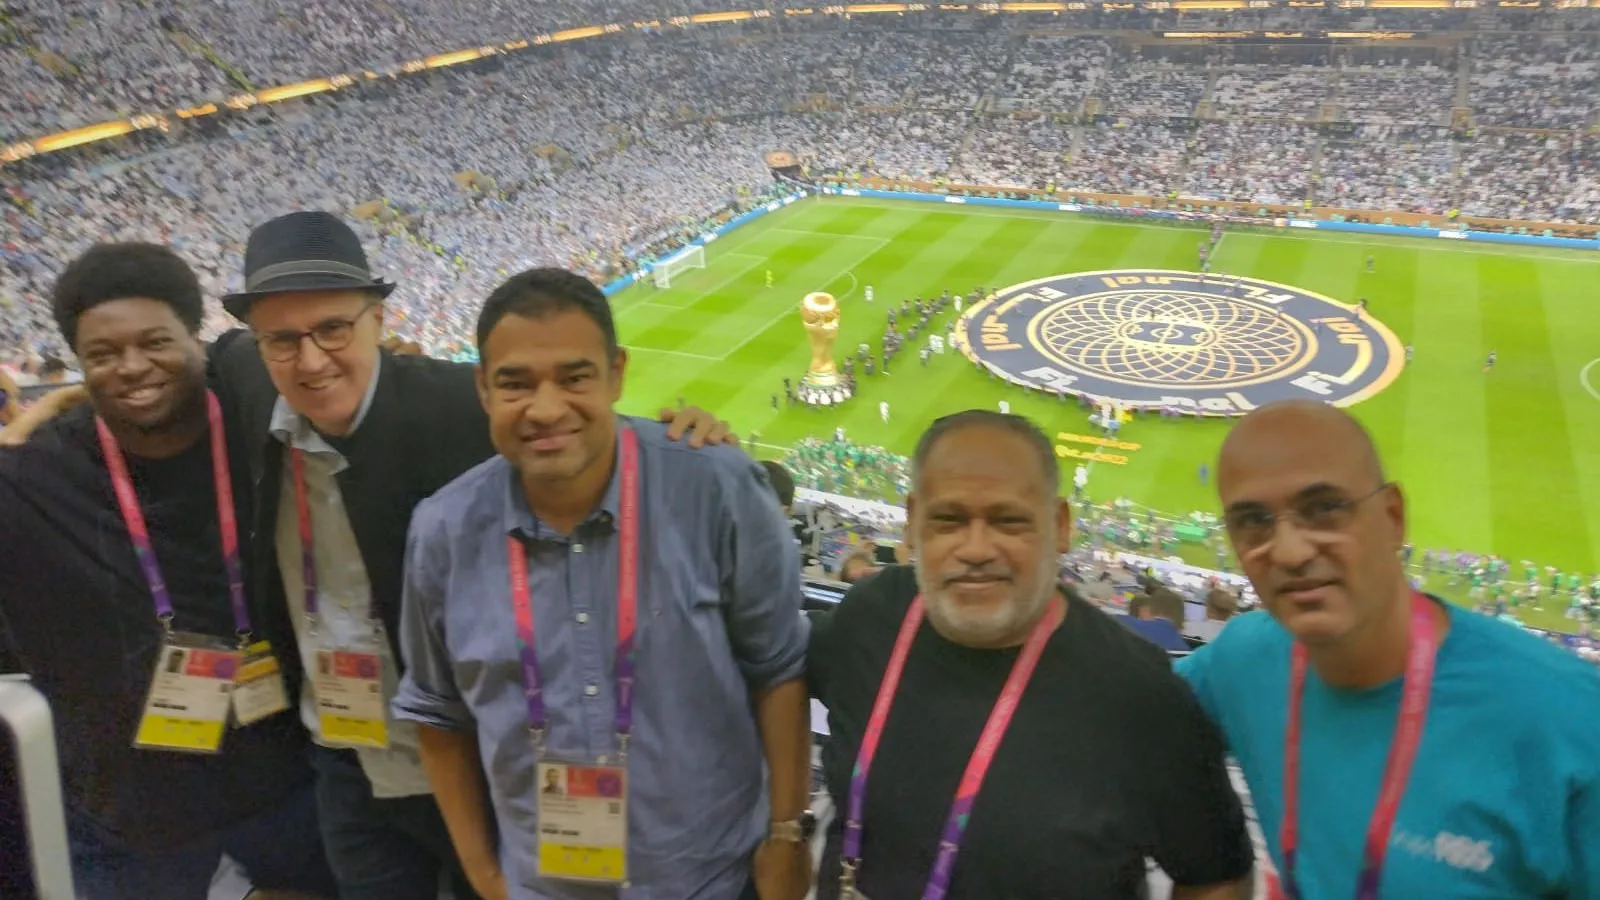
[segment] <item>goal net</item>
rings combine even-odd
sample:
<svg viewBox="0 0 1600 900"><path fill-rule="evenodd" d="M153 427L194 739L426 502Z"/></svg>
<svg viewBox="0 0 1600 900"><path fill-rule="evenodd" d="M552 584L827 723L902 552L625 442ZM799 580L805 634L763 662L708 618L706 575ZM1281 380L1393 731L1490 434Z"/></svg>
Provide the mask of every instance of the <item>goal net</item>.
<svg viewBox="0 0 1600 900"><path fill-rule="evenodd" d="M704 246L693 245L680 252L658 262L652 268L652 276L655 286L659 288L669 288L674 278L686 271L706 268Z"/></svg>

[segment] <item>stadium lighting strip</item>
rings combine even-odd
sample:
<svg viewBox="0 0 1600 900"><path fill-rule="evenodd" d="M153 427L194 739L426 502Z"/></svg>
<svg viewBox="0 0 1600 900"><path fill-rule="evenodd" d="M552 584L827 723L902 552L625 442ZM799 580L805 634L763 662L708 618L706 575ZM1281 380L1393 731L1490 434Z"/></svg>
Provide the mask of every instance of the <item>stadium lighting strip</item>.
<svg viewBox="0 0 1600 900"><path fill-rule="evenodd" d="M320 78L228 97L221 106L241 110L346 88L354 84L433 70L536 47L634 31L658 31L665 28L820 15L849 17L857 15L921 13L933 11L976 12L981 14L1085 11L1097 7L1110 10L1211 11L1276 8L1469 9L1481 7L1570 9L1600 6L1600 0L1138 0L1132 3L1115 0L1069 0L1065 2L1013 2L966 4L882 3L765 10L737 10L670 17L664 20L585 26L538 35L533 38L453 51L406 62L380 73L372 71ZM162 113L153 113L92 125L0 147L0 167L44 153L54 152L150 129L169 132L172 118L186 120L219 113L219 105L209 103ZM1335 40L1400 40L1418 37L1415 32L1379 32L1262 32L1263 37L1285 39L1320 37ZM1163 32L1166 39L1237 39L1254 35L1250 32Z"/></svg>

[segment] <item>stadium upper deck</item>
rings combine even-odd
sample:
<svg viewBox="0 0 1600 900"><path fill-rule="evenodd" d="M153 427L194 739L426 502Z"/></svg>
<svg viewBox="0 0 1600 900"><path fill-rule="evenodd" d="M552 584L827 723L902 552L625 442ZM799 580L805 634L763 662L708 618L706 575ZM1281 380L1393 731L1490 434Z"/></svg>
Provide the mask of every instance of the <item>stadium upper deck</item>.
<svg viewBox="0 0 1600 900"><path fill-rule="evenodd" d="M105 5L89 0L43 0L0 13L0 67L9 80L0 101L0 141L15 141L0 161L84 140L86 135L46 142L38 139L85 126L132 119L138 129L171 123L155 117L214 104L250 105L282 94L271 89L321 78L374 78L463 61L452 51L502 53L541 43L719 27L758 33L906 28L995 33L1086 31L1109 33L1116 51L1092 112L1137 115L1285 114L1305 120L1538 127L1580 130L1596 123L1598 7L1530 9L1476 8L1477 0L1447 0L1458 8L1420 11L1382 9L1384 0L1340 0L1338 7L1303 8L1304 0L1252 0L1250 9L1220 10L1237 0L1189 3L1179 12L1157 2L818 7L702 0L667 3L554 2L530 5L491 0L449 5L413 0L368 5L309 0L226 0L205 4L150 3ZM1003 85L1008 75L1061 82L1067 73L1051 72L1055 41L1044 40L983 57L986 74ZM1434 67L1425 73L1350 71L1350 67L1411 62ZM1208 72L1162 72L1149 65L1152 59L1207 64ZM1051 112L1080 113L1067 94L1041 97ZM1289 110L1251 104L1251 97L1271 101L1286 94L1295 97ZM1340 70L1333 73L1286 71L1307 66ZM728 5L757 8L728 13Z"/></svg>

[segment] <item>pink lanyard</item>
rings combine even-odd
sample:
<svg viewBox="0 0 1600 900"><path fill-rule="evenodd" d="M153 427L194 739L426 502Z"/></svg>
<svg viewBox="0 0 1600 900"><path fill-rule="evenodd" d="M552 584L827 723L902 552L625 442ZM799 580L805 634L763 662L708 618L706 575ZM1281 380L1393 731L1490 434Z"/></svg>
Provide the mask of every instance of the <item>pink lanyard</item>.
<svg viewBox="0 0 1600 900"><path fill-rule="evenodd" d="M949 889L955 861L975 799L1051 634L1066 615L1064 602L1057 596L1029 635L980 736L961 779L945 825L935 863L922 896L924 900L941 900ZM863 824L867 777L880 744L909 653L925 615L924 601L919 593L908 609L876 696L851 777L846 818L843 835L841 883L846 900L854 895L855 877L862 860Z"/></svg>
<svg viewBox="0 0 1600 900"><path fill-rule="evenodd" d="M314 631L320 604L320 599L314 550L313 529L305 471L304 455L300 449L291 447L289 454L297 517L297 526L302 552L302 573L305 611ZM380 619L376 592L369 594L368 620L376 624Z"/></svg>
<svg viewBox="0 0 1600 900"><path fill-rule="evenodd" d="M639 475L637 435L631 428L621 430L620 477L619 571L617 595L617 644L615 654L616 706L616 729L621 757L625 762L631 731L635 662L634 658L638 589L638 509ZM507 536L510 577L510 589L523 678L529 727L536 747L542 749L548 721L542 694L543 683L536 650L531 593L525 547L516 536Z"/></svg>
<svg viewBox="0 0 1600 900"><path fill-rule="evenodd" d="M137 558L154 602L157 617L170 632L174 613L172 597L159 567L148 528L122 450L105 422L96 417L96 430L117 501ZM212 464L223 555L236 631L243 645L249 642L251 628L245 597L239 549L236 516L221 408L216 396L208 390L207 407Z"/></svg>
<svg viewBox="0 0 1600 900"><path fill-rule="evenodd" d="M1396 732L1390 746L1377 804L1367 829L1362 866L1356 893L1358 900L1375 900L1388 844L1421 738L1429 704L1437 650L1433 603L1419 592L1411 593L1411 631L1401 705ZM1296 900L1302 896L1296 879L1302 706L1308 657L1304 646L1297 642L1293 647L1284 769L1284 807L1279 839L1283 859L1282 886L1288 898Z"/></svg>

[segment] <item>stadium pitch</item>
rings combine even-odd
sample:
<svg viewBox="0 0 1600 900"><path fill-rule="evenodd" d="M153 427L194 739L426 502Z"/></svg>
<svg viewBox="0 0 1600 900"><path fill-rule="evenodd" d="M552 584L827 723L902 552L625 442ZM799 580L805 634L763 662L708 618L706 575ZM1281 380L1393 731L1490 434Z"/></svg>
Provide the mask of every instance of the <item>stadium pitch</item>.
<svg viewBox="0 0 1600 900"><path fill-rule="evenodd" d="M857 398L839 409L817 410L783 404L783 378L799 379L809 358L797 306L807 291L828 290L842 299L838 356L865 342L879 348L888 310L908 299L1036 283L1063 296L1120 295L1076 303L1071 318L1018 319L1017 329L1063 351L1032 358L983 354L1012 380L1096 391L1109 385L1151 397L1172 394L1181 381L1212 382L1189 396L1257 403L1297 392L1345 401L1374 434L1393 477L1407 489L1411 534L1417 546L1488 553L1584 573L1600 572L1600 253L1264 231L1230 231L1212 256L1212 276L1204 284L1180 281L1195 272L1204 229L1095 219L1071 214L949 208L915 202L827 198L802 201L724 236L707 247L707 268L681 274L667 290L642 283L614 297L620 337L632 354L623 408L640 414L682 399L717 411L774 457L793 441L844 427L851 439L907 454L931 418L965 408L1008 404L1054 433L1092 434L1081 407L1024 389L950 351L919 364L920 338L902 351L888 375L860 376ZM1172 513L1217 509L1213 487L1200 481L1200 466L1211 465L1229 420L1165 419L1151 412L1124 425L1117 440L1139 445L1122 464L1095 464L1088 491L1100 503L1123 496ZM1160 312L1221 294L1255 317L1250 348L1229 348L1220 336ZM1135 360L1088 352L1118 320L1149 320L1117 344L1147 347ZM949 312L936 319L932 332L966 331L981 351L981 328ZM1178 282L1118 285L1116 278L1164 277ZM1528 622L1558 628L1565 622L1553 611ZM1202 365L1194 352L1171 353L1179 343L1208 348ZM1321 391L1288 386L1309 377ZM1068 479L1077 460L1061 461Z"/></svg>

